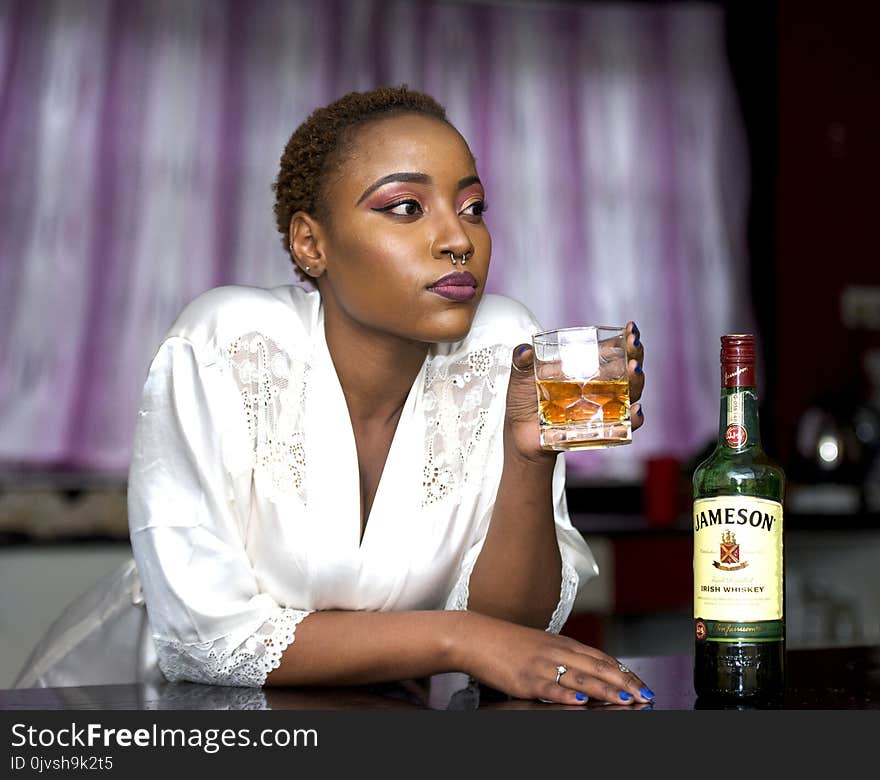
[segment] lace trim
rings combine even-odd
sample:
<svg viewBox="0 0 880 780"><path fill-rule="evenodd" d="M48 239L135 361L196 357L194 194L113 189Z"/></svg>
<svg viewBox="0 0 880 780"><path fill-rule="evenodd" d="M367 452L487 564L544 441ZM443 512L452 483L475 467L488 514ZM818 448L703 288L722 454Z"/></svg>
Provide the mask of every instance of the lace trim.
<svg viewBox="0 0 880 780"><path fill-rule="evenodd" d="M466 610L469 598L469 580L476 562L476 558L462 568L458 579L446 603L445 609L460 611Z"/></svg>
<svg viewBox="0 0 880 780"><path fill-rule="evenodd" d="M228 646L228 639L223 638L203 643L185 644L179 641L154 637L160 669L168 680L176 682L185 680L215 685L254 687L262 687L269 672L279 667L281 657L288 646L294 642L296 627L311 612L291 609L281 609L278 613L267 619L257 631L241 644L233 647Z"/></svg>
<svg viewBox="0 0 880 780"><path fill-rule="evenodd" d="M546 632L558 634L561 630L569 616L576 597L579 581L579 577L575 569L563 560L562 573L562 578L560 590L560 599L547 627Z"/></svg>
<svg viewBox="0 0 880 780"><path fill-rule="evenodd" d="M552 615L546 631L558 634L561 630L569 616L576 596L579 579L577 572L571 565L563 561L561 577L560 599ZM445 609L462 611L467 609L469 594L469 580L477 559L462 568L460 575L447 601Z"/></svg>
<svg viewBox="0 0 880 780"><path fill-rule="evenodd" d="M305 362L294 360L275 342L259 333L252 332L238 338L226 348L226 360L234 375L240 392L249 438L252 443L252 466L256 472L267 475L272 489L283 495L295 492L304 504L306 500L305 478L306 460L302 416L305 405L306 384L309 367Z"/></svg>
<svg viewBox="0 0 880 780"><path fill-rule="evenodd" d="M426 368L425 390L426 430L422 506L433 504L456 494L458 489L469 482L471 475L470 464L477 463L480 472L486 461L477 454L485 448L488 438L485 434L493 400L500 386L499 380L509 377L510 350L501 344L472 351L456 359L439 356L429 358Z"/></svg>
<svg viewBox="0 0 880 780"><path fill-rule="evenodd" d="M482 472L485 464L485 451L491 438L486 432L495 398L509 375L510 355L507 345L494 345L451 357L443 355L428 357L423 400L426 416L422 506L428 506L458 494L459 489L471 482L472 473ZM267 475L269 489L283 495L294 493L306 504L306 456L303 419L309 370L307 362L293 359L275 342L260 333L252 332L235 339L225 350L226 361L234 376L240 393L249 438L252 443L251 463L256 476Z"/></svg>

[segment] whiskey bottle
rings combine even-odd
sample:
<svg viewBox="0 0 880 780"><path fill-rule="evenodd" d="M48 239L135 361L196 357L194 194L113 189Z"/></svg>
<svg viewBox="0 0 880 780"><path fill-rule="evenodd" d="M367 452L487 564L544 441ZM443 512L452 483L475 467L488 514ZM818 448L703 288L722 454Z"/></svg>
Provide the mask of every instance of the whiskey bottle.
<svg viewBox="0 0 880 780"><path fill-rule="evenodd" d="M754 335L721 336L721 392L719 438L713 453L696 468L693 477L694 544L693 549L695 650L694 685L698 698L738 702L775 701L784 691L784 590L783 519L784 473L762 450L759 426Z"/></svg>

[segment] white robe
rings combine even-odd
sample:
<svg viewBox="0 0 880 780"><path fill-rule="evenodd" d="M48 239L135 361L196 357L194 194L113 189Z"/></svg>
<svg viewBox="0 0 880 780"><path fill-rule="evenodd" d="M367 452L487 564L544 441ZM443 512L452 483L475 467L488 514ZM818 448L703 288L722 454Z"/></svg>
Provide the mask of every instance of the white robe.
<svg viewBox="0 0 880 780"><path fill-rule="evenodd" d="M185 308L163 342L151 366L139 412L129 477L128 504L132 546L159 666L167 679L259 687L295 638L296 625L313 610L467 609L468 580L490 524L503 464L502 431L512 349L541 329L522 304L494 294L483 297L468 336L460 342L433 344L406 399L361 541L361 504L356 446L346 404L325 340L320 295L292 285L270 290L224 286L203 294ZM599 570L588 547L569 521L564 492L564 459L559 456L553 476L554 515L563 565L560 599L547 630L558 632L567 618L579 587ZM135 591L130 570L124 575L127 592Z"/></svg>

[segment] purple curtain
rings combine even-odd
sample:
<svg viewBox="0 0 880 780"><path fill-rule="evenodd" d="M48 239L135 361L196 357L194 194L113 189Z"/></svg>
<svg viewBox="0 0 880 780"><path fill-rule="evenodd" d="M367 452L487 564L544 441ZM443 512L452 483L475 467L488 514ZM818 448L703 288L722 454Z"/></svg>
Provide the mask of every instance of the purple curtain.
<svg viewBox="0 0 880 780"><path fill-rule="evenodd" d="M755 326L748 303L745 228L748 168L741 124L724 53L723 13L714 5L564 5L354 0L160 0L8 0L0 5L0 445L1 461L125 474L141 386L161 336L186 302L211 286L229 283L269 285L295 282L273 224L271 185L282 148L291 132L313 109L349 91L404 83L435 95L472 145L487 192L494 249L489 289L523 300L547 328L589 322L638 322L647 348L646 424L631 447L569 458L575 475L637 479L645 457L661 453L687 457L716 434L718 336Z"/></svg>

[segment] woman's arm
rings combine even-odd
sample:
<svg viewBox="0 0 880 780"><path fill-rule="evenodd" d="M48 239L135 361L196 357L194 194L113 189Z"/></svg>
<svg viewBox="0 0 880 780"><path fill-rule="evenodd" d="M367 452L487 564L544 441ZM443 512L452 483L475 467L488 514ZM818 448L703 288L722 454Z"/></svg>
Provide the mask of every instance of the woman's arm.
<svg viewBox="0 0 880 780"><path fill-rule="evenodd" d="M470 578L468 609L535 627L546 627L560 599L561 573L561 557L557 540L553 504L553 472L558 454L540 449L535 382L532 368L533 354L530 345L522 344L514 350L504 426L504 465L492 518L483 547ZM635 323L627 324L627 348L631 398L634 402L640 399L644 385L643 361L644 352ZM642 425L641 406L633 408L633 431Z"/></svg>
<svg viewBox="0 0 880 780"><path fill-rule="evenodd" d="M279 666L266 677L266 685L353 685L416 678L449 671L463 671L484 683L517 698L544 699L553 703L582 704L589 698L616 703L645 703L654 696L632 672L622 671L616 659L572 639L471 612L453 611L385 612L353 612L329 611L311 613L298 627L295 642L285 649ZM560 664L568 668L557 685L556 673Z"/></svg>
<svg viewBox="0 0 880 780"><path fill-rule="evenodd" d="M455 645L461 613L450 611L372 612L350 611L322 611L310 614L298 627L295 641L282 656L281 665L267 676L266 685L354 685L414 678L456 670Z"/></svg>
<svg viewBox="0 0 880 780"><path fill-rule="evenodd" d="M468 609L536 628L546 628L559 601L562 563L556 535L552 495L552 479L557 454L540 453L534 461L521 456L509 443L510 433L505 429L504 466L491 521L484 544L470 577Z"/></svg>

